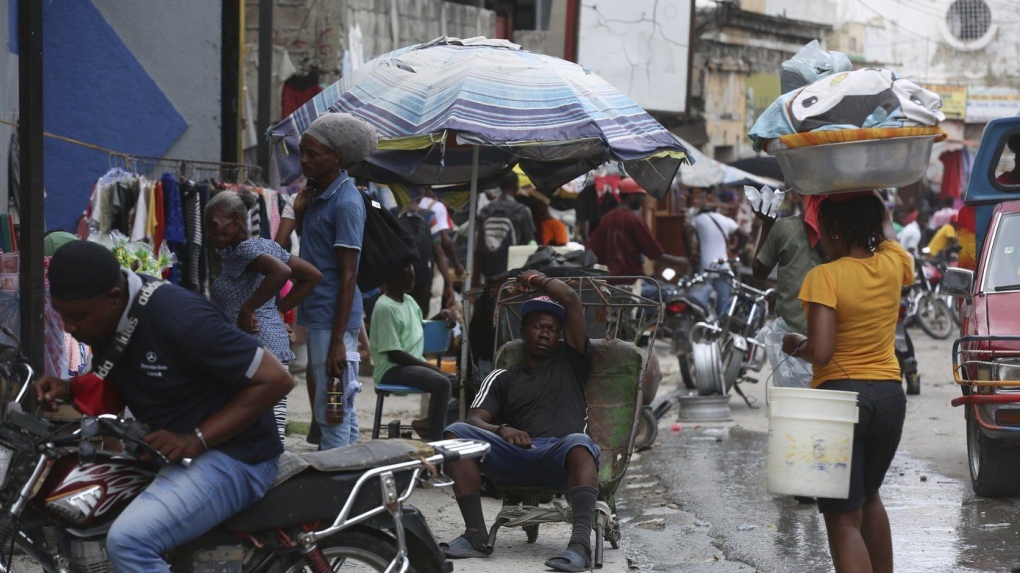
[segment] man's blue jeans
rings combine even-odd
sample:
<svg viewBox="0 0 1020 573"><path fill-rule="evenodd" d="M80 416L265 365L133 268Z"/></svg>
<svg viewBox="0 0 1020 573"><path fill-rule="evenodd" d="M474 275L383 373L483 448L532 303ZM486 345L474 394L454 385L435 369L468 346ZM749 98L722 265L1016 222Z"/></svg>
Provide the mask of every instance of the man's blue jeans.
<svg viewBox="0 0 1020 573"><path fill-rule="evenodd" d="M331 331L327 329L315 329L309 328L307 337L308 367L315 385L313 414L321 429L322 435L320 450L327 450L356 443L359 438L359 429L356 409L349 403L345 409L346 414L342 423L334 425L326 424L327 385L329 378L326 371L326 358L328 353ZM357 383L360 356L357 351L359 328L347 330L344 335L344 343L347 350L348 367L346 372L348 388L352 383Z"/></svg>
<svg viewBox="0 0 1020 573"><path fill-rule="evenodd" d="M729 277L717 277L711 280L711 285L717 295L717 303L716 308L717 316L721 317L728 312L732 295L732 286Z"/></svg>
<svg viewBox="0 0 1020 573"><path fill-rule="evenodd" d="M254 465L243 463L213 448L196 458L189 467L174 463L162 469L151 484L137 497L113 523L106 541L109 557L116 571L139 573L169 573L170 569L163 559L165 553L198 537L260 499L273 483L278 472L278 460L274 459Z"/></svg>

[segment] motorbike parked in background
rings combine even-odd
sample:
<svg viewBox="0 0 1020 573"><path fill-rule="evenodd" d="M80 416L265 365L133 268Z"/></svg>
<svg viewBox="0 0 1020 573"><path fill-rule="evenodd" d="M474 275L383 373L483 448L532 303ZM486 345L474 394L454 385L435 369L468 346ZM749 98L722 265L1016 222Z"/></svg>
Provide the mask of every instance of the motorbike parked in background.
<svg viewBox="0 0 1020 573"><path fill-rule="evenodd" d="M946 339L953 333L955 321L950 308L940 292L941 280L945 269L944 262L919 258L915 260L915 283L910 287L909 304L905 320L906 327L915 323L930 336L937 339Z"/></svg>
<svg viewBox="0 0 1020 573"><path fill-rule="evenodd" d="M447 486L453 483L435 467L456 459L481 457L489 451L489 445L469 440L446 440L430 444L419 452L394 452L381 441L356 446L363 450L375 443L388 452L342 451L348 448L297 455L280 468L296 463L295 475L269 490L261 501L166 556L174 571L258 573L330 572L351 567L377 571L407 571L445 573L452 570L420 512L405 502L417 486ZM24 554L16 560L30 559L47 573L84 573L113 571L105 550L106 534L116 517L154 480L159 465L170 462L143 440L150 430L138 421L114 416L86 417L60 425L22 410L22 404L32 385L33 370L22 360L0 362L0 382L6 405L0 416L0 571L12 571L14 545ZM143 452L161 464L138 461ZM21 386L16 398L10 400L14 389Z"/></svg>
<svg viewBox="0 0 1020 573"><path fill-rule="evenodd" d="M681 379L684 387L693 391L698 389L691 365L691 356L693 349L690 335L695 324L700 322L714 320L714 308L712 297L714 292L707 282L709 275L702 273L687 279L680 279L676 288L668 294L664 293L664 323L667 335L671 338L671 353L678 358ZM671 280L675 273L667 279Z"/></svg>
<svg viewBox="0 0 1020 573"><path fill-rule="evenodd" d="M905 321L911 301L910 296L910 287L903 289L900 305L899 314L896 326L894 343L895 353L903 379L906 385L906 393L912 395L920 394L920 376L918 372L918 363L916 358L912 341L908 331L905 326Z"/></svg>
<svg viewBox="0 0 1020 573"><path fill-rule="evenodd" d="M673 334L674 352L678 357L685 385L693 386L699 395L727 395L732 388L751 405L738 386L741 381L758 382L747 376L749 371L760 371L766 359L764 348L754 337L768 318L769 299L774 295L773 288L763 291L744 284L731 270L708 270L682 282L680 292L666 301L666 315ZM722 277L730 281L732 297L725 314L717 317L712 300L713 291L707 282L716 277ZM733 260L731 266L739 261Z"/></svg>

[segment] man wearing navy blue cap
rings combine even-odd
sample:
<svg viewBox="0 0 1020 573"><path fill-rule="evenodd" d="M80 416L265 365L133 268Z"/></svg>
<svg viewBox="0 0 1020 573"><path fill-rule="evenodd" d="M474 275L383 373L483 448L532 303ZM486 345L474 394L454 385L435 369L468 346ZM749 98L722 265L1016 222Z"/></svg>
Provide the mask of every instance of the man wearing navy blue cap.
<svg viewBox="0 0 1020 573"><path fill-rule="evenodd" d="M496 481L521 486L566 487L573 517L573 530L567 549L546 561L545 565L559 571L584 571L591 567L590 537L598 491L597 463L600 449L587 434L587 406L585 391L592 360L581 301L577 293L563 282L530 270L519 275L518 283L545 293L522 303L520 332L524 350L523 360L507 369L495 369L483 382L464 422L455 423L447 428L445 437L483 440L491 444L490 453L481 461L463 460L447 464L447 471L454 481L454 491L466 525L465 533L442 547L449 558L485 557L491 552L479 496L481 471Z"/></svg>

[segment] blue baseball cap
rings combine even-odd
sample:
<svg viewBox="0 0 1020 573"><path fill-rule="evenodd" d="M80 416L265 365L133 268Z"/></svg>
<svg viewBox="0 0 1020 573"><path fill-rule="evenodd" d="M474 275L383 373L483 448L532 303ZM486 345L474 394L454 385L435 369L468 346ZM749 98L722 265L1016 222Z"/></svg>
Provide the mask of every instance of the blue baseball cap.
<svg viewBox="0 0 1020 573"><path fill-rule="evenodd" d="M523 303L521 309L521 315L522 319L532 312L539 311L548 312L556 316L561 320L565 320L565 310L563 306L554 300L547 296L540 296L528 300Z"/></svg>

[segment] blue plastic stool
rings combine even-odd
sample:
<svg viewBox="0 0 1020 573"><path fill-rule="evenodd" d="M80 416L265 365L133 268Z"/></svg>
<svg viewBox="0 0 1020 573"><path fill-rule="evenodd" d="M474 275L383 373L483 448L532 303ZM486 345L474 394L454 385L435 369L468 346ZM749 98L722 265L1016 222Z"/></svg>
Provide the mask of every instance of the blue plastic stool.
<svg viewBox="0 0 1020 573"><path fill-rule="evenodd" d="M447 326L446 321L436 320L434 321L423 321L424 340L422 354L428 354L443 353L448 349L452 340L452 330ZM383 405L386 397L391 395L398 396L404 396L424 393L419 389L414 387L391 384L381 384L377 382L375 386L375 391L377 397L372 432L372 439L378 439L380 434ZM441 355L437 360L437 365L441 363Z"/></svg>

